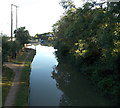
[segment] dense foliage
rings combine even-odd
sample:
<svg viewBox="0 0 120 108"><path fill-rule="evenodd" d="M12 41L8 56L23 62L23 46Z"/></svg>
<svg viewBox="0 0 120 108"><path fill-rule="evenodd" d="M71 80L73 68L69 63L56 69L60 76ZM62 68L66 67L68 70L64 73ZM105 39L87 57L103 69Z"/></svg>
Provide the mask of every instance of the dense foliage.
<svg viewBox="0 0 120 108"><path fill-rule="evenodd" d="M8 57L16 58L16 54L18 53L21 48L20 42L16 40L17 41L8 41L8 37L4 36L2 38L2 62L4 62L8 60Z"/></svg>
<svg viewBox="0 0 120 108"><path fill-rule="evenodd" d="M2 63L5 63L3 62L8 61L8 59L12 58L16 58L17 53L20 51L25 43L28 43L28 41L30 37L28 30L25 30L25 27L20 27L22 28L17 28L19 29L15 30L15 34L16 40L12 41L11 41L9 37L5 36L2 36Z"/></svg>
<svg viewBox="0 0 120 108"><path fill-rule="evenodd" d="M54 47L58 49L56 53L58 57L58 59L61 58L65 59L65 58L71 63L75 65L80 71L81 72L89 77L98 87L105 95L111 98L115 102L119 103L120 97L120 21L120 6L120 2L117 2L107 3L105 7L104 8L103 4L99 4L96 8L96 3L94 2L92 3L88 2L81 8L75 8L74 5L70 6L68 4L66 6L63 2L63 5L67 11L66 10L63 16L57 23L53 25L53 30L56 37L56 43ZM65 7L69 6L69 8Z"/></svg>
<svg viewBox="0 0 120 108"><path fill-rule="evenodd" d="M30 36L29 31L24 28L26 27L21 27L19 28L14 31L14 32L16 39L17 40L23 45L27 43L29 43Z"/></svg>

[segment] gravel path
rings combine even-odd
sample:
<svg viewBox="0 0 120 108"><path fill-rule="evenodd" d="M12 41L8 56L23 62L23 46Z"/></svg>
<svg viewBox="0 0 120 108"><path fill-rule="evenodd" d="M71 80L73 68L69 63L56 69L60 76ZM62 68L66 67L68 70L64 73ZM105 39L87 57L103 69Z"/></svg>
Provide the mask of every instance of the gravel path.
<svg viewBox="0 0 120 108"><path fill-rule="evenodd" d="M24 66L26 60L30 53L29 52L23 63L21 64L9 63L9 62L5 64L6 66L10 68L15 72L15 76L11 87L9 91L8 96L6 98L5 105L3 106L15 106L16 95L20 87L20 81L22 73L22 70Z"/></svg>

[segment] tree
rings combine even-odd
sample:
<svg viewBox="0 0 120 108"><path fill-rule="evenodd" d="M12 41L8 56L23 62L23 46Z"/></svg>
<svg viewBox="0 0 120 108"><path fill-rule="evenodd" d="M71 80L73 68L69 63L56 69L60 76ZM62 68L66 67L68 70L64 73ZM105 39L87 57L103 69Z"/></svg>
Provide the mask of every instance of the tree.
<svg viewBox="0 0 120 108"><path fill-rule="evenodd" d="M75 8L74 2L71 0L61 0L61 2L60 3L65 10L68 10L72 8Z"/></svg>
<svg viewBox="0 0 120 108"><path fill-rule="evenodd" d="M10 47L9 43L6 36L3 36L2 39L2 63L6 61L7 61L8 55L9 55Z"/></svg>
<svg viewBox="0 0 120 108"><path fill-rule="evenodd" d="M12 58L16 58L17 53L18 53L21 48L20 42L17 40L13 41L10 41L9 46L10 44L10 55Z"/></svg>
<svg viewBox="0 0 120 108"><path fill-rule="evenodd" d="M58 60L62 58L63 59L67 61L67 60L75 66L79 67L80 72L83 72L84 74L89 76L97 85L104 92L110 95L114 99L119 100L120 98L120 93L118 93L120 90L120 82L119 84L120 78L120 25L119 21L120 13L120 2L114 2L110 3L105 7L103 6L104 2L96 4L95 2L91 3L92 2L88 2L81 8L75 8L74 11L68 3L69 0L65 0L62 3L63 8L66 8L65 13L61 19L53 26L53 30L56 37L56 41L55 48L57 48L58 49L56 53ZM100 5L97 8L96 5Z"/></svg>
<svg viewBox="0 0 120 108"><path fill-rule="evenodd" d="M26 27L21 27L17 29L14 31L14 33L17 41L18 40L21 44L22 45L29 43L30 36L29 31L24 28Z"/></svg>
<svg viewBox="0 0 120 108"><path fill-rule="evenodd" d="M8 57L16 58L16 55L19 51L21 47L20 44L20 42L16 40L14 41L8 41L8 37L7 36L3 36L2 39L2 63L5 63L3 62L8 61Z"/></svg>

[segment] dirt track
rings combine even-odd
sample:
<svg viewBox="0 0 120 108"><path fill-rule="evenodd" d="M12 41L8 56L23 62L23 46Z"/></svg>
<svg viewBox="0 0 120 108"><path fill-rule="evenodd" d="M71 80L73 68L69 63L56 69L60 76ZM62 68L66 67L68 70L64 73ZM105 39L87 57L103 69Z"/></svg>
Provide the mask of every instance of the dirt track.
<svg viewBox="0 0 120 108"><path fill-rule="evenodd" d="M20 81L22 73L22 70L24 66L26 60L30 53L29 52L25 59L23 63L21 64L9 63L9 62L5 64L6 66L10 68L15 72L15 76L11 87L9 91L8 96L6 98L4 106L15 106L16 96L20 86L21 81Z"/></svg>

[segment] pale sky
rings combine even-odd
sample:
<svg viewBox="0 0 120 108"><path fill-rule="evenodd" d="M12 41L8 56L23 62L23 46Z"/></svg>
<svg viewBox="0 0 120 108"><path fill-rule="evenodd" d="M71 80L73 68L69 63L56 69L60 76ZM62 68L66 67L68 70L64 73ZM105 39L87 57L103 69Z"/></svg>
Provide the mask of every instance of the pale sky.
<svg viewBox="0 0 120 108"><path fill-rule="evenodd" d="M14 4L19 6L18 11L18 27L22 27L25 26L26 28L30 33L30 35L34 36L37 33L43 33L52 31L52 25L56 23L60 18L61 14L62 16L64 11L62 7L59 3L62 0L0 0L0 33L6 34L10 36L11 32L11 4ZM13 7L13 28L15 31L16 25L16 19L15 14L16 16L16 9L17 8ZM76 6L79 7L82 5L82 1L84 0L72 0L74 1Z"/></svg>

